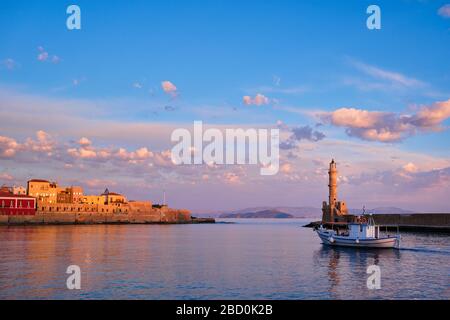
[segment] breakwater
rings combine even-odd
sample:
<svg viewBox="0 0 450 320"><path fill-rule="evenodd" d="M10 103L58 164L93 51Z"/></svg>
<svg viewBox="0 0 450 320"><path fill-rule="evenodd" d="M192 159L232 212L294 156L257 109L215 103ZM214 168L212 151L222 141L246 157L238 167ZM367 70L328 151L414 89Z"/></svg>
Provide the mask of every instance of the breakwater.
<svg viewBox="0 0 450 320"><path fill-rule="evenodd" d="M373 217L376 224L384 226L391 230L396 229L398 225L400 230L405 231L432 232L441 232L450 233L450 214L444 213L441 214L437 213L422 213L420 214L374 214ZM315 227L320 225L321 221L316 221L304 226L307 227Z"/></svg>

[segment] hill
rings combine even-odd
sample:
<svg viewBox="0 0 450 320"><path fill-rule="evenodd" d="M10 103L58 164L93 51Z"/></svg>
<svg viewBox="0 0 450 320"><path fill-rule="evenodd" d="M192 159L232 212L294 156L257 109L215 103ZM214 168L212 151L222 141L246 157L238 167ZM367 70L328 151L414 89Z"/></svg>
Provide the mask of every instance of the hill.
<svg viewBox="0 0 450 320"><path fill-rule="evenodd" d="M322 212L320 208L310 207L289 207L283 206L271 207L265 206L267 207L252 207L243 209L235 210L223 211L219 211L207 213L198 213L193 215L203 217L218 217L222 218L224 217L235 216L235 217L244 215L248 217L251 216L256 217L255 215L256 213L260 214L262 212L269 211L287 214L292 216L295 218L321 218ZM381 214L410 214L414 212L400 208L394 207L379 207L372 209L366 209L366 213ZM360 209L349 209L349 214L362 214L362 208Z"/></svg>
<svg viewBox="0 0 450 320"><path fill-rule="evenodd" d="M274 218L279 219L294 218L294 216L290 214L276 210L265 210L261 211L253 212L248 212L229 214L222 214L218 217L220 218Z"/></svg>

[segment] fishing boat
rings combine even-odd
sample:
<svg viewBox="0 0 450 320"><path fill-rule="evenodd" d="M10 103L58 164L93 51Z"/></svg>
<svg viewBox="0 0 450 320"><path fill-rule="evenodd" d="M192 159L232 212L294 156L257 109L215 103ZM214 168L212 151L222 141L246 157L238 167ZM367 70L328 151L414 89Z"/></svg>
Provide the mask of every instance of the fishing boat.
<svg viewBox="0 0 450 320"><path fill-rule="evenodd" d="M400 236L397 230L397 235L392 236L390 235L383 235L380 231L380 226L375 224L372 216L367 217L363 216L359 221L347 223L336 228L326 228L322 225L315 230L324 244L332 246L357 247L366 248L399 248L400 244Z"/></svg>

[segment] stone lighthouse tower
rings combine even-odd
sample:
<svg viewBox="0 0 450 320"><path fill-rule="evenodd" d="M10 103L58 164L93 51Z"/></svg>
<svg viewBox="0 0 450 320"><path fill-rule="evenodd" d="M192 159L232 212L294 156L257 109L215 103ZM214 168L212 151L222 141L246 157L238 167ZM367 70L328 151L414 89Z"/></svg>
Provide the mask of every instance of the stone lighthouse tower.
<svg viewBox="0 0 450 320"><path fill-rule="evenodd" d="M325 200L323 203L322 212L323 212L322 221L324 223L329 223L340 222L344 220L342 216L348 215L348 210L346 206L345 202L337 200L337 186L338 176L337 165L333 158L330 164L328 173L329 175L329 195L328 204Z"/></svg>
<svg viewBox="0 0 450 320"><path fill-rule="evenodd" d="M329 205L332 212L333 212L335 207L336 207L337 197L337 168L336 163L333 158L330 164L328 173L329 175L329 186L328 184L329 190Z"/></svg>

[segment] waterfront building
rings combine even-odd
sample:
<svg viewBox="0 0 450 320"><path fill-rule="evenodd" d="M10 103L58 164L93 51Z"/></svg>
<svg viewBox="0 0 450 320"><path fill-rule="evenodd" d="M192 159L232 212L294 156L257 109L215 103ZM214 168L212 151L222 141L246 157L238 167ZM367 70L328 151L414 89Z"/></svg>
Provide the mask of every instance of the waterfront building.
<svg viewBox="0 0 450 320"><path fill-rule="evenodd" d="M28 181L27 186L27 195L33 197L34 197L40 201L48 203L57 203L57 199L58 187L55 182L50 182L46 180L37 179L33 179Z"/></svg>
<svg viewBox="0 0 450 320"><path fill-rule="evenodd" d="M191 213L187 210L172 209L166 206L153 205L151 201L130 201L123 195L107 190L99 195L84 195L82 187L60 187L57 183L39 179L33 179L27 182L27 195L19 194L14 194L12 187L4 186L0 188L0 224L19 224L24 223L37 224L48 223L52 224L111 223L185 223L191 221Z"/></svg>
<svg viewBox="0 0 450 320"><path fill-rule="evenodd" d="M27 194L26 190L27 189L22 186L13 186L12 189L13 194L18 195L25 195Z"/></svg>
<svg viewBox="0 0 450 320"><path fill-rule="evenodd" d="M91 204L93 205L104 204L105 200L104 196L92 195L84 195L81 200L81 203L84 204Z"/></svg>
<svg viewBox="0 0 450 320"><path fill-rule="evenodd" d="M65 187L63 188L58 186L57 182L51 182L47 180L37 179L33 179L28 181L27 186L27 195L34 197L41 202L49 204L62 203L81 203L83 198L83 191L82 187L77 186Z"/></svg>
<svg viewBox="0 0 450 320"><path fill-rule="evenodd" d="M58 190L57 197L57 203L82 203L83 197L83 191L82 187L75 186L71 186L61 190Z"/></svg>
<svg viewBox="0 0 450 320"><path fill-rule="evenodd" d="M117 193L111 192L107 188L101 196L104 198L104 202L105 204L116 203L127 203L127 201L126 197L122 195Z"/></svg>
<svg viewBox="0 0 450 320"><path fill-rule="evenodd" d="M36 211L36 199L30 196L14 194L9 188L2 187L0 191L0 215L35 215Z"/></svg>

